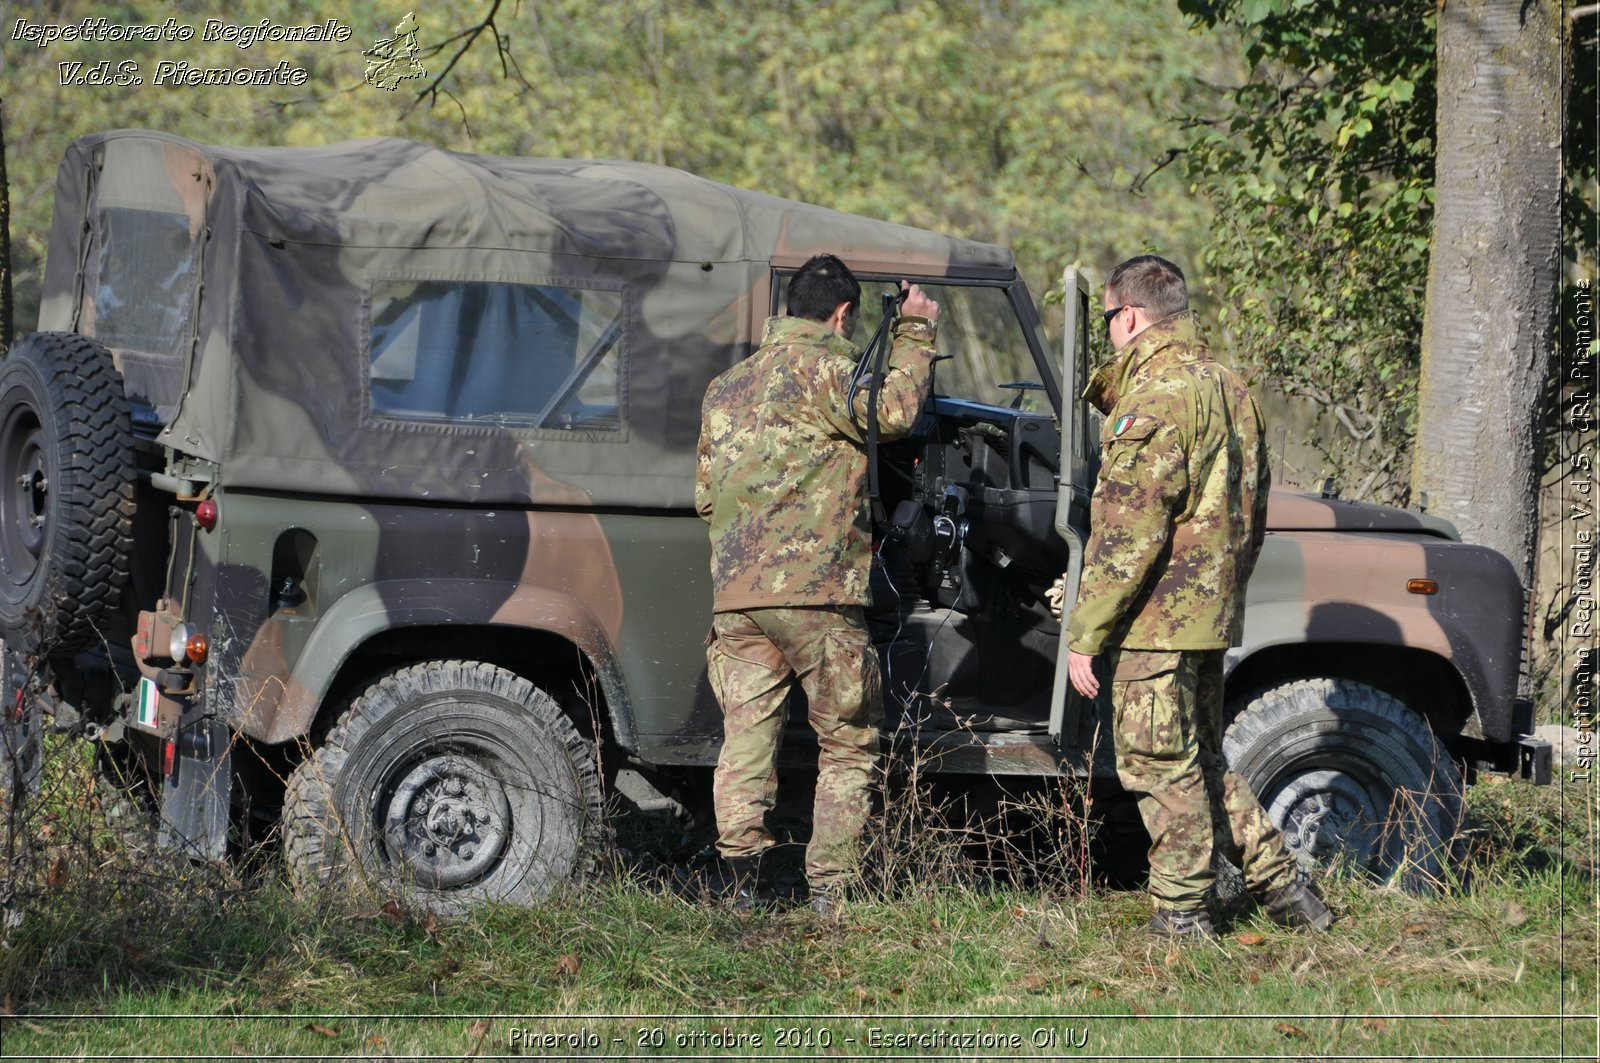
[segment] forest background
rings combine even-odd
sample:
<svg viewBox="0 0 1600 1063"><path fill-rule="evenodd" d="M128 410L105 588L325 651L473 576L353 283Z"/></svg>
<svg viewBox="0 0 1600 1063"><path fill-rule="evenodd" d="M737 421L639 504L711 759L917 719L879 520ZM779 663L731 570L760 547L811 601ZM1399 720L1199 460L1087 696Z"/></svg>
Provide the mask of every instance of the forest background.
<svg viewBox="0 0 1600 1063"><path fill-rule="evenodd" d="M1122 257L1152 251L1180 262L1214 341L1265 399L1278 481L1313 488L1333 476L1344 498L1420 504L1411 473L1435 192L1436 0L1230 0L1116 4L1079 0L792 0L762 5L723 0L541 0L361 5L266 0L229 6L179 0L166 3L9 3L0 48L15 320L20 331L34 327L58 162L72 138L108 128L149 127L211 143L312 145L363 136L398 135L451 150L490 154L636 159L666 164L730 184L1011 247L1036 298L1052 304L1064 265L1083 265L1096 283ZM1595 10L1560 5L1565 68L1562 311L1571 316L1573 285L1596 274ZM1559 719L1562 687L1549 652L1576 599L1560 547L1562 457L1576 441L1562 436L1558 359L1552 359L1537 432L1541 500L1530 630L1541 719ZM128 24L302 24L336 18L352 32L339 42L214 41L93 43L18 39L17 21L62 25L91 16ZM414 10L423 75L385 90L367 82L363 54ZM293 67L307 72L299 86L155 85L160 61L207 67ZM138 63L143 84L75 84L101 61Z"/></svg>

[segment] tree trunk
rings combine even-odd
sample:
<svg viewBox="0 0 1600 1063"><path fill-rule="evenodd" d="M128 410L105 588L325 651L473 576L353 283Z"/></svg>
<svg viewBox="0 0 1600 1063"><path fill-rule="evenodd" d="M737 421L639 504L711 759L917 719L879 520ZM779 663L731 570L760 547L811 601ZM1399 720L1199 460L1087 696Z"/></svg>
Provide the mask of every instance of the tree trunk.
<svg viewBox="0 0 1600 1063"><path fill-rule="evenodd" d="M1511 559L1526 585L1531 585L1537 506L1539 405L1554 349L1560 262L1562 24L1559 0L1450 0L1440 5L1437 30L1438 92L1436 208L1424 319L1413 492L1427 492L1430 510L1456 523L1466 539L1494 547Z"/></svg>
<svg viewBox="0 0 1600 1063"><path fill-rule="evenodd" d="M0 100L0 353L7 351L15 337L10 236L9 187L5 164L5 148L3 118L3 100Z"/></svg>

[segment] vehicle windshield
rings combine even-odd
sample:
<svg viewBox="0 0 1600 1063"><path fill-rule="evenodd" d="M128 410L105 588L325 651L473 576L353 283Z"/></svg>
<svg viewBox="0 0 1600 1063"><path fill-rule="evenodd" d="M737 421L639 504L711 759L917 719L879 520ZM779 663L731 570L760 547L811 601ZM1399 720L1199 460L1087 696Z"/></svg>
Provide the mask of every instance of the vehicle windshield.
<svg viewBox="0 0 1600 1063"><path fill-rule="evenodd" d="M1012 406L1021 394L1020 409L1036 412L1050 412L1049 396L1027 340L1027 331L1005 286L915 280L928 296L939 303L938 353L949 358L936 363L934 393L994 405ZM861 316L852 340L863 347L869 342L881 319L883 293L898 290L898 280L861 276L862 296ZM1054 381L1059 386L1059 372L1049 358L1045 360ZM1004 386L1022 383L1037 385L1026 389Z"/></svg>

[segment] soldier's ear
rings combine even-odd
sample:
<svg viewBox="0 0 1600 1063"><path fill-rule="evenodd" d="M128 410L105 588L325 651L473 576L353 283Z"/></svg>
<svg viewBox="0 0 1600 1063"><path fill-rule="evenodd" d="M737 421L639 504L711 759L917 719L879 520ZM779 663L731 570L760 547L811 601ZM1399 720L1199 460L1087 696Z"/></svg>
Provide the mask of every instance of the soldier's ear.
<svg viewBox="0 0 1600 1063"><path fill-rule="evenodd" d="M840 302L825 323L831 330L842 336L848 337L855 309L854 304L847 302Z"/></svg>

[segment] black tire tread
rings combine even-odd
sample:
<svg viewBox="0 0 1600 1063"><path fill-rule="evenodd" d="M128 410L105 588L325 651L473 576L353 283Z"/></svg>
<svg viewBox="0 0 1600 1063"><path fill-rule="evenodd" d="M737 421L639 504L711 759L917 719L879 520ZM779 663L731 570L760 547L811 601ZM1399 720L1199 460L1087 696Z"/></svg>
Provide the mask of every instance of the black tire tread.
<svg viewBox="0 0 1600 1063"><path fill-rule="evenodd" d="M491 694L519 704L531 715L533 723L546 728L561 742L585 802L585 826L576 865L581 870L601 834L602 801L600 779L593 749L554 700L528 680L495 665L465 660L444 660L415 664L392 671L373 682L343 711L320 745L292 772L286 789L281 826L285 864L291 884L300 890L329 885L364 870L351 858L349 840L334 800L334 787L348 753L374 723L415 694L457 689Z"/></svg>
<svg viewBox="0 0 1600 1063"><path fill-rule="evenodd" d="M33 364L61 438L50 441L58 454L58 470L50 489L58 506L35 578L45 582L38 595L29 592L22 602L0 601L0 635L23 646L54 652L79 649L98 640L101 626L116 610L129 575L135 476L130 405L109 349L89 338L71 333L37 333L21 338L6 355L7 362L21 358Z"/></svg>
<svg viewBox="0 0 1600 1063"><path fill-rule="evenodd" d="M1244 775L1265 807L1270 801L1258 788L1264 770L1287 729L1301 727L1313 721L1324 727L1357 724L1385 736L1386 741L1363 750L1374 768L1392 767L1392 775L1413 774L1418 798L1430 811L1421 829L1437 836L1413 840L1420 856L1417 879L1407 879L1407 885L1437 883L1448 870L1443 866L1460 823L1464 805L1462 777L1450 755L1422 717L1389 694L1362 682L1343 678L1321 677L1291 681L1252 692L1228 728L1224 743L1232 769ZM1399 788L1405 780L1393 780Z"/></svg>

